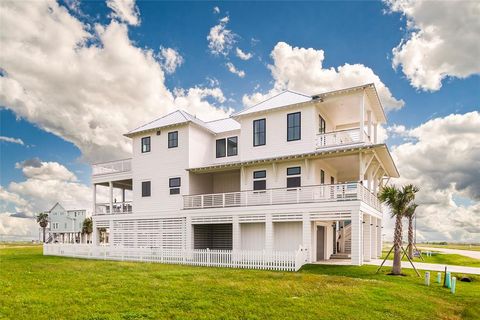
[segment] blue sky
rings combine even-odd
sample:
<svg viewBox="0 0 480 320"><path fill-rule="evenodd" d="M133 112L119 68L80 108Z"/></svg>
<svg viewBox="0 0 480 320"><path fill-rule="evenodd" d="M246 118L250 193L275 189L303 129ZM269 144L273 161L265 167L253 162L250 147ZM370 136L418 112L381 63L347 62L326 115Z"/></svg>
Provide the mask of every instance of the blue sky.
<svg viewBox="0 0 480 320"><path fill-rule="evenodd" d="M128 26L128 33L132 46L158 54L161 48L173 48L184 60L171 74L165 73L165 87L173 92L175 88L209 87L209 79L215 79L226 100L220 103L210 96L204 98L216 107L243 109L242 97L257 92L266 94L275 83L269 65L274 64L271 54L277 43L284 42L292 47L311 48L324 51L323 69L336 68L345 64L360 64L373 70L395 99L405 101L403 108L388 112L388 126L403 125L408 129L417 127L435 118L444 118L451 114L466 114L480 109L480 78L475 64L463 77L456 76L454 70L443 79L441 88L426 90L412 84L412 76L402 72L402 67L392 68L393 49L419 29L406 29L407 18L417 23L417 28L422 28L420 17L404 15L402 11L380 1L326 2L166 2L148 1L136 3L140 24ZM21 139L24 144L0 141L1 155L1 186L7 190L12 182L22 183L26 178L21 166L15 169L15 164L36 157L44 162L58 162L76 175L79 183L90 185L90 158L64 133L49 133L45 122L33 120L20 111L20 107L10 106L6 100L0 100L4 104L0 110L0 136ZM77 2L73 0L59 3L68 9L68 14L85 25L91 33L96 23L107 27L112 22L112 9L103 1L85 2L73 7ZM225 27L235 34L232 50L225 56L212 54L207 37L211 29L224 17L230 18ZM391 133L387 142L392 147L420 138L414 135L407 138L403 135ZM470 205L477 203L476 195L466 194L459 190L453 197L461 204ZM253 55L250 60L241 60L233 53L237 47ZM243 78L229 72L226 65L229 61L246 74ZM424 21L423 25L443 22L439 11L436 21ZM2 75L13 74L7 65L2 65ZM14 204L7 204L5 211L15 211ZM131 74L125 73L124 80L133 79ZM54 112L67 112L60 106ZM135 112L142 112L142 106L136 106ZM452 44L452 50L459 49L458 45ZM158 115L162 114L162 106L159 106ZM218 7L221 12L214 12L214 7ZM432 15L438 14L434 9Z"/></svg>

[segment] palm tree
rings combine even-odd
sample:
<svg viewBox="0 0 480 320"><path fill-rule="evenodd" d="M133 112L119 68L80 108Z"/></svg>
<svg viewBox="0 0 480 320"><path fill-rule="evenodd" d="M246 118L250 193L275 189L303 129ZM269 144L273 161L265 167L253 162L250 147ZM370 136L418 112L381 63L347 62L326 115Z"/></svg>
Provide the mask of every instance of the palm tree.
<svg viewBox="0 0 480 320"><path fill-rule="evenodd" d="M93 223L92 218L86 218L83 222L82 229L82 233L87 235L87 243L88 241L88 235L92 233L93 231Z"/></svg>
<svg viewBox="0 0 480 320"><path fill-rule="evenodd" d="M39 224L43 231L43 241L45 244L46 238L46 228L48 225L49 220L48 219L48 214L46 213L41 213L37 215L36 220Z"/></svg>
<svg viewBox="0 0 480 320"><path fill-rule="evenodd" d="M405 215L407 207L412 203L415 197L415 193L418 192L418 188L412 185L408 185L399 189L395 186L387 186L383 188L378 196L380 201L390 207L392 217L395 217L394 246L394 258L392 272L393 275L401 275L401 259L402 237L403 230L402 229L402 219Z"/></svg>
<svg viewBox="0 0 480 320"><path fill-rule="evenodd" d="M413 259L413 253L414 237L413 222L415 214L415 211L418 206L417 204L413 203L412 203L406 208L405 215L408 220L408 248L407 252L410 259Z"/></svg>

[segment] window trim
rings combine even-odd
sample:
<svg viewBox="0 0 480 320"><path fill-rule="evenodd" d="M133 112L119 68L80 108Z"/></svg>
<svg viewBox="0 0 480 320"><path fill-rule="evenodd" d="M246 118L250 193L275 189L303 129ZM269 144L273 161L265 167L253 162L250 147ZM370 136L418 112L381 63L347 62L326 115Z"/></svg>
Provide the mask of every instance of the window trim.
<svg viewBox="0 0 480 320"><path fill-rule="evenodd" d="M238 154L238 136L234 136L226 138L226 144L227 156L237 156ZM235 141L235 146L234 148L235 152L230 153L230 147L229 149L230 143L233 138ZM233 147L232 148L233 150Z"/></svg>
<svg viewBox="0 0 480 320"><path fill-rule="evenodd" d="M150 197L151 195L151 181L142 181L141 184L141 192L142 198L145 197ZM148 194L146 193L147 189L144 190L144 186L147 186L148 184Z"/></svg>
<svg viewBox="0 0 480 320"><path fill-rule="evenodd" d="M169 149L178 147L178 131L179 130L175 131L168 132L168 147ZM171 134L173 137L174 133L176 138L175 139L171 138ZM175 144L172 143L172 146L171 144L174 140Z"/></svg>
<svg viewBox="0 0 480 320"><path fill-rule="evenodd" d="M301 140L301 112L300 111L296 112L287 114L287 140L288 142L292 141L296 141ZM298 124L298 138L290 138L289 135L289 131L290 129L295 130L297 127L297 126L293 125L291 127L289 121L291 116L295 116L298 115L299 124Z"/></svg>
<svg viewBox="0 0 480 320"><path fill-rule="evenodd" d="M263 119L259 119L253 120L253 145L254 147L266 145L266 118L261 118ZM255 142L255 138L256 134L255 129L255 125L256 123L260 123L262 120L264 123L264 130L263 132L259 131L258 134L263 133L263 143L260 143L260 137L259 140L258 138L259 142L257 145Z"/></svg>
<svg viewBox="0 0 480 320"><path fill-rule="evenodd" d="M215 151L216 158L223 158L227 156L227 143L225 138L221 138L223 139L218 139L216 140ZM223 142L223 151L220 155L219 153L219 150L218 145L219 147L219 143Z"/></svg>
<svg viewBox="0 0 480 320"><path fill-rule="evenodd" d="M267 184L266 186L267 181L266 176L267 178L266 171L267 170L255 170L257 171L253 171L253 191L257 191L260 192L265 191L267 188ZM264 183L264 188L260 189L256 189L255 184L261 182L259 183ZM262 174L260 176L256 176L257 172L258 173Z"/></svg>
<svg viewBox="0 0 480 320"><path fill-rule="evenodd" d="M151 136L141 137L141 153L147 153L151 151ZM148 146L148 150L144 150L144 145L147 146ZM144 141L148 141L148 145L147 143L144 143Z"/></svg>
<svg viewBox="0 0 480 320"><path fill-rule="evenodd" d="M286 188L289 190L294 190L300 188L301 188L301 166L296 166L294 167L287 167L286 182ZM288 186L290 181L294 180L298 179L298 186L292 187L294 186ZM298 172L288 172L292 170L290 169L298 169Z"/></svg>
<svg viewBox="0 0 480 320"><path fill-rule="evenodd" d="M181 177L171 177L173 178L169 178L169 194L172 195L178 195L180 194L181 182ZM178 178L178 185L173 185L172 182L177 180Z"/></svg>

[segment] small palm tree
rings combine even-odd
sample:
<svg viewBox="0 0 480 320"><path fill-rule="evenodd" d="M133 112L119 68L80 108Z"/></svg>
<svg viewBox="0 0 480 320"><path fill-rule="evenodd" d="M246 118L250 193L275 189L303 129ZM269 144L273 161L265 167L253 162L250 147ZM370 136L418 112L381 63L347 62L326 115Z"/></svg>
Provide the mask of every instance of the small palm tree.
<svg viewBox="0 0 480 320"><path fill-rule="evenodd" d="M88 235L90 235L93 231L93 223L92 218L86 218L83 222L82 229L82 233L87 235L87 241L88 239Z"/></svg>
<svg viewBox="0 0 480 320"><path fill-rule="evenodd" d="M46 213L41 213L37 215L36 220L39 224L43 231L43 241L45 244L46 238L46 228L48 225L49 220L48 219L48 214Z"/></svg>
<svg viewBox="0 0 480 320"><path fill-rule="evenodd" d="M400 189L395 186L387 186L383 188L378 196L380 201L390 207L392 217L395 217L394 246L394 258L392 272L393 275L401 275L401 253L403 232L402 227L402 219L405 215L407 207L412 203L415 197L415 193L418 192L418 187L412 185L408 185Z"/></svg>
<svg viewBox="0 0 480 320"><path fill-rule="evenodd" d="M408 248L407 253L410 259L413 259L413 253L414 237L413 222L415 214L415 211L418 206L417 204L413 203L406 208L405 215L407 217L408 221Z"/></svg>

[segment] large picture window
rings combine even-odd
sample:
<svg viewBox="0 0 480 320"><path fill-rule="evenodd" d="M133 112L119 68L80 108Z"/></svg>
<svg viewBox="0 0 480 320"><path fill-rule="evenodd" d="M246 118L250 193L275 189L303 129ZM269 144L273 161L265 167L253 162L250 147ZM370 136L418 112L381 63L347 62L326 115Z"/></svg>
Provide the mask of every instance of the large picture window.
<svg viewBox="0 0 480 320"><path fill-rule="evenodd" d="M253 144L254 146L258 146L265 145L266 143L266 119L260 119L258 120L254 120L253 123Z"/></svg>
<svg viewBox="0 0 480 320"><path fill-rule="evenodd" d="M178 131L168 132L168 148L173 148L178 147Z"/></svg>
<svg viewBox="0 0 480 320"><path fill-rule="evenodd" d="M141 140L141 152L143 153L150 152L151 148L151 137L143 137Z"/></svg>
<svg viewBox="0 0 480 320"><path fill-rule="evenodd" d="M217 140L216 141L216 158L221 158L226 156L226 140L224 139L219 139Z"/></svg>
<svg viewBox="0 0 480 320"><path fill-rule="evenodd" d="M234 136L236 137L231 137L227 138L227 156L234 156L238 155L238 137Z"/></svg>
<svg viewBox="0 0 480 320"><path fill-rule="evenodd" d="M289 167L291 168L287 168L287 188L299 188L301 185L301 167Z"/></svg>
<svg viewBox="0 0 480 320"><path fill-rule="evenodd" d="M301 138L301 115L300 111L295 113L291 113L287 115L287 141L291 141L300 140Z"/></svg>
<svg viewBox="0 0 480 320"><path fill-rule="evenodd" d="M266 190L266 172L265 170L261 170L259 171L254 171L253 174L253 190Z"/></svg>
<svg viewBox="0 0 480 320"><path fill-rule="evenodd" d="M175 177L177 178L171 178L169 179L169 183L170 193L171 195L180 194L181 178L179 177Z"/></svg>
<svg viewBox="0 0 480 320"><path fill-rule="evenodd" d="M149 181L143 181L142 184L142 197L147 197L151 196L151 182Z"/></svg>

